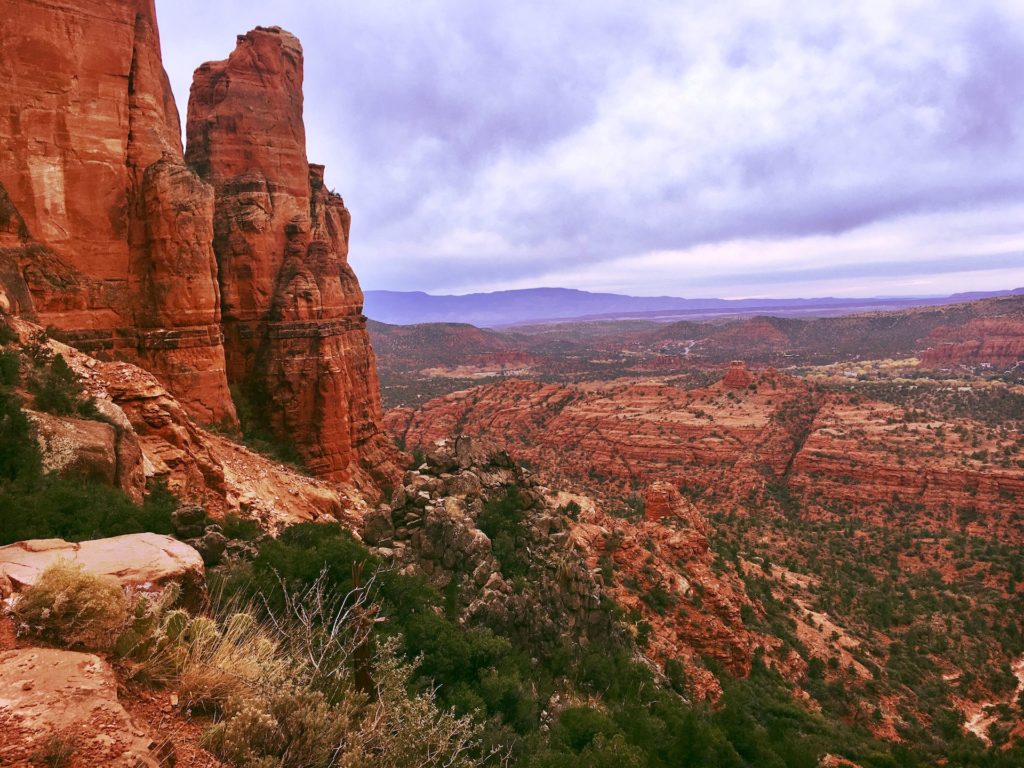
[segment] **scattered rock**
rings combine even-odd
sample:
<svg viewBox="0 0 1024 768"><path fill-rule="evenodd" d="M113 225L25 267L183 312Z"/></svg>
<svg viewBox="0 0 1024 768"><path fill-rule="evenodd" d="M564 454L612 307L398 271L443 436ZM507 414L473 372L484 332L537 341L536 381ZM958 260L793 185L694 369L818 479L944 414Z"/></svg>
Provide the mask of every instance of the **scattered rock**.
<svg viewBox="0 0 1024 768"><path fill-rule="evenodd" d="M171 515L171 521L177 537L181 539L192 539L202 536L206 529L206 522L208 518L206 510L201 505L184 505L175 510Z"/></svg>
<svg viewBox="0 0 1024 768"><path fill-rule="evenodd" d="M215 526L210 526L206 531L202 537L190 540L188 543L196 549L200 554L206 566L214 566L220 563L227 547L228 539L221 533L211 529Z"/></svg>

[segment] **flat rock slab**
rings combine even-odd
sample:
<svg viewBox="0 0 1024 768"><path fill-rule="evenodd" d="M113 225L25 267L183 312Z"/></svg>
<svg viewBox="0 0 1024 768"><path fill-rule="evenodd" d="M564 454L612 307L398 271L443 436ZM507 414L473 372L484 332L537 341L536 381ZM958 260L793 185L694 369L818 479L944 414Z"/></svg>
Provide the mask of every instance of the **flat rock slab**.
<svg viewBox="0 0 1024 768"><path fill-rule="evenodd" d="M135 725L118 700L116 675L107 663L95 655L48 648L29 648L0 652L0 765L26 765L56 735L62 735L73 750L74 765L113 766L159 766L152 752L153 740Z"/></svg>
<svg viewBox="0 0 1024 768"><path fill-rule="evenodd" d="M60 559L79 564L90 574L116 578L123 585L147 591L157 591L173 581L181 584L183 596L187 602L195 602L202 599L205 590L204 565L200 554L192 547L171 537L152 533L141 533L74 543L58 539L27 540L0 548L0 594L22 591L36 582L45 569Z"/></svg>

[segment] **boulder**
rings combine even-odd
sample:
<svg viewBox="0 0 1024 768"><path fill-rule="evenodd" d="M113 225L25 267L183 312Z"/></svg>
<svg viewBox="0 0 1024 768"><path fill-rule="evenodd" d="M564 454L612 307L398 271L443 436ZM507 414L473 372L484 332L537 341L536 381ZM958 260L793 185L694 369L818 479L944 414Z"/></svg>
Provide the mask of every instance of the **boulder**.
<svg viewBox="0 0 1024 768"><path fill-rule="evenodd" d="M199 553L206 566L213 566L220 563L228 545L228 540L221 531L213 530L214 526L209 526L201 537L194 539L189 542Z"/></svg>
<svg viewBox="0 0 1024 768"><path fill-rule="evenodd" d="M184 505L175 510L171 515L171 522L177 536L183 539L196 538L202 536L206 529L207 511L200 505Z"/></svg>
<svg viewBox="0 0 1024 768"><path fill-rule="evenodd" d="M381 545L390 541L394 538L395 532L390 508L385 506L369 511L363 518L363 540L370 545Z"/></svg>
<svg viewBox="0 0 1024 768"><path fill-rule="evenodd" d="M93 480L121 489L136 502L142 502L145 486L145 476L142 451L137 436L130 426L124 429L103 421L26 411L34 426L36 437L42 456L44 472ZM97 400L97 406L103 416L119 414L124 419L124 413L108 400Z"/></svg>
<svg viewBox="0 0 1024 768"><path fill-rule="evenodd" d="M202 557L193 547L170 537L152 533L141 533L74 543L58 539L27 540L0 548L0 585L7 584L8 589L19 592L35 583L45 569L60 559L80 564L87 573L114 577L124 585L147 591L157 591L173 581L181 585L183 598L187 604L197 605L205 598L205 572Z"/></svg>
<svg viewBox="0 0 1024 768"><path fill-rule="evenodd" d="M117 486L118 467L116 430L106 422L70 417L62 417L28 410L27 415L33 423L41 452L44 472L95 480L111 486Z"/></svg>
<svg viewBox="0 0 1024 768"><path fill-rule="evenodd" d="M29 765L33 755L55 735L65 736L73 747L76 764L133 768L161 765L150 747L155 741L134 724L117 698L117 679L110 665L95 655L48 648L29 648L0 652L0 749L0 762L5 765Z"/></svg>

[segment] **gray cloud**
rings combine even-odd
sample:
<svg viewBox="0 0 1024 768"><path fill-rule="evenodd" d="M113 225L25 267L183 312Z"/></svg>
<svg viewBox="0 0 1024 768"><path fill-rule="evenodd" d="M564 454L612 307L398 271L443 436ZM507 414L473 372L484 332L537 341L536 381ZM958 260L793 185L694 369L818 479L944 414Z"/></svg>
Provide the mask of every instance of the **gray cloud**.
<svg viewBox="0 0 1024 768"><path fill-rule="evenodd" d="M818 4L767 3L559 2L484 3L462 0L355 4L317 0L296 4L260 0L212 4L189 0L158 0L167 67L183 107L192 69L204 60L227 56L236 34L259 24L281 24L301 37L306 51L306 112L311 159L328 164L328 181L344 195L355 216L352 260L366 287L442 291L548 283L553 275L571 287L583 287L597 264L619 269L651 252L677 251L678 271L645 284L631 275L632 290L650 293L725 292L729 274L688 279L697 266L692 250L737 240L793 240L822 235L840 239L868 225L939 210L962 225L975 210L1024 203L1024 13L1013 0ZM801 293L800 278L823 269L811 252L790 285L758 280L777 295ZM906 252L873 255L922 268L928 255L905 237ZM835 277L846 275L851 266L833 253ZM775 273L780 265L766 258L756 268ZM878 279L907 270L877 270Z"/></svg>

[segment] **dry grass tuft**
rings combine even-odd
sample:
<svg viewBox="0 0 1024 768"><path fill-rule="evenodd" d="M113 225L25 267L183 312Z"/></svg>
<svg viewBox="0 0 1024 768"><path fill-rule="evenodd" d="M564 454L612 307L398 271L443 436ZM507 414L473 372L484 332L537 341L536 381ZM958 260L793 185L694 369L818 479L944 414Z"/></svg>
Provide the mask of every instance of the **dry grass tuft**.
<svg viewBox="0 0 1024 768"><path fill-rule="evenodd" d="M137 674L149 680L177 688L186 707L212 710L221 708L229 699L250 697L259 688L276 685L295 674L295 665L269 631L244 610L227 613L221 621L205 616L190 617L185 611L175 610L165 614L153 653L140 665Z"/></svg>
<svg viewBox="0 0 1024 768"><path fill-rule="evenodd" d="M77 750L74 734L66 731L50 734L30 758L31 765L45 766L49 768L66 768L70 763L71 758Z"/></svg>
<svg viewBox="0 0 1024 768"><path fill-rule="evenodd" d="M41 575L37 583L25 591L14 607L14 615L24 631L46 640L63 645L102 650L111 647L128 621L128 605L123 589L116 580L85 573L81 566L61 560L48 567Z"/></svg>

